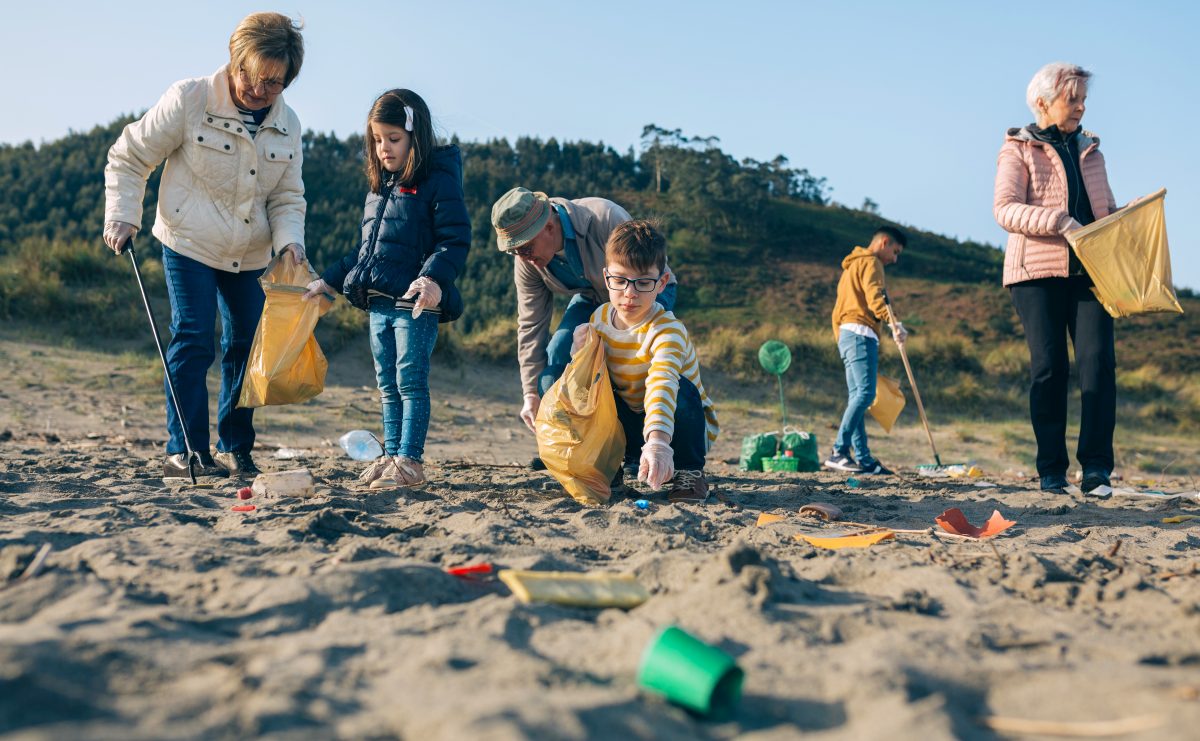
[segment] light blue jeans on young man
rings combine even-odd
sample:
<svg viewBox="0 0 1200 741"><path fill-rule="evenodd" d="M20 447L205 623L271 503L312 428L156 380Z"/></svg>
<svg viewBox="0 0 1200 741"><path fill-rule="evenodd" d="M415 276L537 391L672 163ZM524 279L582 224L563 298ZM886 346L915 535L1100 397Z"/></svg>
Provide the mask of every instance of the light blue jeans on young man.
<svg viewBox="0 0 1200 741"><path fill-rule="evenodd" d="M872 462L865 425L865 414L875 398L879 340L842 329L839 334L838 349L844 365L848 390L848 401L834 445L835 453L848 454L852 448L855 459L860 463Z"/></svg>
<svg viewBox="0 0 1200 741"><path fill-rule="evenodd" d="M400 455L422 463L430 413L429 372L431 355L438 335L438 315L426 312L414 320L411 309L395 308L386 301L379 305L373 302L370 311L370 340L382 406L385 453L390 456Z"/></svg>

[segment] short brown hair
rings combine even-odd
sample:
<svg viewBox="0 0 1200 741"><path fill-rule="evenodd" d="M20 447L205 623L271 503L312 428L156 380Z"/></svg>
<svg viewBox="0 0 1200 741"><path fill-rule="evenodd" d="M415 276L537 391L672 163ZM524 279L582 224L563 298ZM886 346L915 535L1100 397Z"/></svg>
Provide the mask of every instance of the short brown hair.
<svg viewBox="0 0 1200 741"><path fill-rule="evenodd" d="M287 69L283 82L286 88L298 76L303 62L304 50L303 40L300 31L303 27L303 21L295 21L279 13L260 12L246 16L238 25L229 40L230 62L230 75L242 70L252 79L257 79L261 62L268 60L285 64Z"/></svg>
<svg viewBox="0 0 1200 741"><path fill-rule="evenodd" d="M606 244L605 251L607 261L623 265L645 274L652 268L657 268L661 277L666 268L666 240L655 223L647 220L632 220L620 224L611 234Z"/></svg>
<svg viewBox="0 0 1200 741"><path fill-rule="evenodd" d="M431 114L425 101L416 93L407 89L392 89L379 96L369 112L364 143L365 167L371 191L381 193L385 175L374 144L371 123L380 123L406 129L407 117L406 106L412 109L412 130L408 132L411 142L407 160L398 174L400 185L413 186L423 181L428 173L437 142L433 132Z"/></svg>

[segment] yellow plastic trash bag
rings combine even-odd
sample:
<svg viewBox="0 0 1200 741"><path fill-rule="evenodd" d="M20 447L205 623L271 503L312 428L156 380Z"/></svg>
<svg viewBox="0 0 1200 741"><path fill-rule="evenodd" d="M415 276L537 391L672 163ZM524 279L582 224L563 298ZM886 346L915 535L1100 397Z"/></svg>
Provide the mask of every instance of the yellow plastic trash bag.
<svg viewBox="0 0 1200 741"><path fill-rule="evenodd" d="M1165 188L1133 205L1067 234L1066 238L1094 282L1093 291L1108 313L1114 317L1157 312L1184 313L1173 290L1164 212Z"/></svg>
<svg viewBox="0 0 1200 741"><path fill-rule="evenodd" d="M333 296L328 296L309 301L301 299L307 284L318 277L307 262L296 265L288 254L280 253L273 258L259 281L265 293L264 308L254 337L238 407L252 407L298 403L315 397L323 390L327 367L327 362L313 334L318 319L333 306Z"/></svg>
<svg viewBox="0 0 1200 741"><path fill-rule="evenodd" d="M877 378L877 387L875 399L867 411L889 434L905 404L906 400L898 381L889 377L879 374Z"/></svg>
<svg viewBox="0 0 1200 741"><path fill-rule="evenodd" d="M574 355L560 379L554 383L542 398L535 424L539 454L547 469L559 482L571 497L583 504L594 505L606 503L610 496L610 482L622 465L625 447L625 435L617 417L612 387L607 369L603 345L595 329L589 327L585 343Z"/></svg>

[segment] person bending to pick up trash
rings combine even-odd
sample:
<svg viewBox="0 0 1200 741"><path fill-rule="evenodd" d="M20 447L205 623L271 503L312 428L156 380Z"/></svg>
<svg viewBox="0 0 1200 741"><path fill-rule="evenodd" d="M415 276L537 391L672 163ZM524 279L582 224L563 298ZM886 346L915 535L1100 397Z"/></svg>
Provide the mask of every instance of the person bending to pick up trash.
<svg viewBox="0 0 1200 741"><path fill-rule="evenodd" d="M617 225L630 220L630 215L620 205L603 198L564 199L518 187L507 192L493 205L492 214L499 249L514 258L514 276L517 292L518 314L517 340L523 398L520 416L532 432L542 396L561 375L570 359L573 333L609 295L604 283L605 246ZM665 287L657 296L657 302L669 311L674 307L676 280L669 267L664 267ZM572 296L556 330L550 334L555 295ZM534 468L540 468L540 460L535 459Z"/></svg>
<svg viewBox="0 0 1200 741"><path fill-rule="evenodd" d="M830 457L824 463L824 467L845 472L865 474L892 474L870 453L864 418L875 397L880 331L888 315L884 294L884 266L896 263L907 242L905 234L894 227L882 226L876 230L867 248L857 247L842 261L843 272L838 285L836 302L832 316L833 331L845 369L848 392L848 401ZM898 345L905 341L907 332L901 323L891 326L893 338Z"/></svg>
<svg viewBox="0 0 1200 741"><path fill-rule="evenodd" d="M344 292L351 304L369 313L370 341L382 406L385 454L366 467L359 478L373 490L415 486L424 482L423 455L430 414L429 367L440 323L459 318L464 306L454 281L464 268L470 242L470 221L464 202L461 153L456 145L437 146L428 105L412 90L396 89L381 94L370 110L364 144L369 190L365 203L359 246L310 283L304 298L310 300L322 293Z"/></svg>
<svg viewBox="0 0 1200 741"><path fill-rule="evenodd" d="M707 451L720 432L716 412L701 382L698 358L684 325L657 301L669 282L664 236L648 221L628 221L616 227L606 244L603 274L609 301L595 309L587 322L578 326L573 333L572 354L582 346L589 326L596 329L605 349L607 368L614 388L617 415L627 438L623 470L657 491L664 488L672 501L704 501L709 489L703 473Z"/></svg>
<svg viewBox="0 0 1200 741"><path fill-rule="evenodd" d="M237 408L253 340L264 306L264 293L258 281L274 252L289 251L297 265L305 259L303 244L306 206L302 176L303 149L300 122L281 94L299 75L304 54L300 25L278 13L256 13L243 18L229 40L229 62L210 76L179 81L140 119L128 125L109 150L105 176L104 242L119 255L140 226L147 178L164 159L153 233L163 244L162 261L171 309L171 339L164 353L184 420L179 419L165 382L168 439L163 477L187 477L186 439L197 448L200 476L252 475L260 473L250 454L255 441L252 408ZM205 375L215 359L215 314L221 316L221 380L218 404L216 458L210 454L209 401Z"/></svg>
<svg viewBox="0 0 1200 741"><path fill-rule="evenodd" d="M1068 336L1073 343L1081 393L1081 416L1077 455L1083 474L1082 491L1109 484L1114 462L1113 442L1116 404L1114 321L1091 291L1093 281L1068 245L1064 234L1117 211L1098 137L1080 128L1091 73L1076 65L1058 62L1041 67L1027 87L1026 101L1037 122L1008 130L999 154L994 194L994 218L1009 233L1002 276L1022 324L1030 353L1030 417L1037 444L1036 463L1042 490L1061 491L1066 487L1069 458L1066 445L1069 374Z"/></svg>

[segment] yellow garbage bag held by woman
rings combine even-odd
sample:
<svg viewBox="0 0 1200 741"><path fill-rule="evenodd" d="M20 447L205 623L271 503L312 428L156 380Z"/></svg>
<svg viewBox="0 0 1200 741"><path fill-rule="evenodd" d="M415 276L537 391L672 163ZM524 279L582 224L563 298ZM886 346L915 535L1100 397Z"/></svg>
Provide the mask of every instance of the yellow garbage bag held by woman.
<svg viewBox="0 0 1200 741"><path fill-rule="evenodd" d="M539 455L546 467L572 498L584 504L597 505L606 503L611 495L610 483L621 466L625 448L625 435L618 419L603 346L595 329L589 326L583 345L573 356L561 377L547 391L541 401L535 424Z"/></svg>
<svg viewBox="0 0 1200 741"><path fill-rule="evenodd" d="M333 296L326 296L317 301L304 301L305 286L318 277L307 261L297 265L281 253L272 258L259 282L265 294L264 308L254 337L238 406L251 408L268 405L282 405L302 402L315 397L323 390L328 364L313 334L318 319L333 307Z"/></svg>

